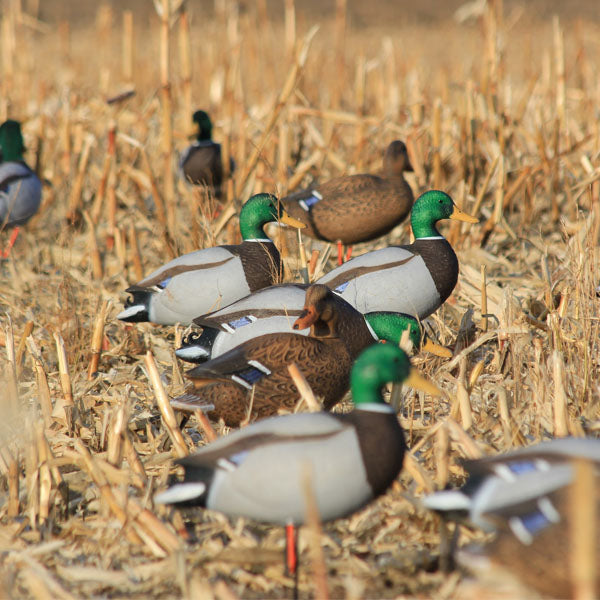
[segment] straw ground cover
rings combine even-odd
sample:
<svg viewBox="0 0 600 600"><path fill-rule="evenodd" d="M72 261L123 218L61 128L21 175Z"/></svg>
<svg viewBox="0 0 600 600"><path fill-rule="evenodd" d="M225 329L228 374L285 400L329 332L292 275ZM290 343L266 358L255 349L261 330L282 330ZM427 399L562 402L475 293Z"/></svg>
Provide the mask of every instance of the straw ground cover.
<svg viewBox="0 0 600 600"><path fill-rule="evenodd" d="M399 413L411 451L399 482L381 499L350 518L320 527L317 521L301 535L300 594L358 597L430 596L461 597L485 593L484 582L440 570L438 522L417 504L423 493L465 478L458 459L496 452L566 434L595 436L599 434L597 252L600 217L598 202L600 166L598 23L577 21L572 14L545 21L515 5L489 4L462 23L449 20L392 26L393 17L378 28L355 28L344 2L318 19L287 0L281 20L272 18L265 2L242 7L223 1L204 10L161 2L134 13L100 7L93 24L36 20L36 2L4 3L2 16L0 116L23 120L29 161L46 181L42 208L23 233L0 274L4 384L0 453L0 595L20 597L138 596L275 597L291 594L293 581L283 573L283 534L280 530L207 512L188 516L153 507L152 495L168 479L170 460L202 443L212 432L193 418L181 435L164 399L184 389L183 367L172 353L184 330L115 322L127 285L175 255L209 245L239 240L235 212L250 194L263 190L283 194L314 179L380 168L382 149L395 138L406 140L415 172L410 181L416 194L432 187L447 190L464 210L480 217L480 226L441 225L460 257L461 277L452 298L425 324L433 336L455 350L450 362L421 355L414 362L448 394L439 402L407 391ZM175 153L187 144L192 109L209 109L225 154L234 158L238 167L222 201L220 217L213 219L217 201L177 180ZM285 253L288 279L298 278L301 267L295 239L274 232ZM356 247L355 253L409 240L409 228L403 224L383 240ZM303 240L317 270L332 268L324 245ZM479 533L461 529L459 545L483 538ZM510 580L502 576L492 588L496 594Z"/></svg>

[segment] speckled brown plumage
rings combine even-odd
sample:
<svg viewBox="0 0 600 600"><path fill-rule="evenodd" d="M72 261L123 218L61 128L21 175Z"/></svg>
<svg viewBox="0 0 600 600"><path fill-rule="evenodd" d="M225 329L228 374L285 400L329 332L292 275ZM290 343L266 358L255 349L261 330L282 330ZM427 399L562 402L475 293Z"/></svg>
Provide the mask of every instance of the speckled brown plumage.
<svg viewBox="0 0 600 600"><path fill-rule="evenodd" d="M307 289L305 304L305 312L309 306L315 306L320 318L316 321L311 330L311 336L320 336L337 335L348 350L352 361L356 359L363 349L375 342L374 338L365 322L364 316L345 300L331 291L325 286L318 284L314 284Z"/></svg>
<svg viewBox="0 0 600 600"><path fill-rule="evenodd" d="M292 333L272 333L252 339L208 362L187 372L186 376L192 380L198 402L191 402L188 396L184 402L173 401L176 408L193 411L196 407L212 403L215 409L208 413L212 419L222 418L228 426L237 426L250 414L259 418L276 414L280 408L292 409L300 397L288 370L288 365L295 363L304 375L316 396L322 398L325 409L331 409L349 389L349 374L353 361L362 349L375 342L360 314L344 301L334 295L326 286L314 285L308 288L304 310L297 321L311 324L311 335L307 337ZM247 382L247 387L240 383L240 379Z"/></svg>
<svg viewBox="0 0 600 600"><path fill-rule="evenodd" d="M220 380L203 386L196 390L202 404L211 403L215 409L207 414L213 419L222 418L228 426L239 426L240 422L248 416L250 404L252 402L251 416L261 418L276 414L281 408L292 410L300 397L288 371L288 364L296 363L317 396L323 398L325 408L329 409L341 399L349 388L349 374L352 362L348 351L339 338L319 339L288 333L284 334L270 334L256 338L186 374L195 383L201 384L213 375L215 379L227 377L229 368L220 368L222 364L214 365L209 369L211 363L222 363L221 359L240 363L240 367L247 364L249 360L256 361L268 369L270 374L259 379L254 386L254 395L252 400L252 391L233 381ZM202 371L202 378L197 380L198 371ZM243 374L244 368L238 368L237 372Z"/></svg>
<svg viewBox="0 0 600 600"><path fill-rule="evenodd" d="M389 145L384 156L384 167L381 175L361 174L339 177L288 196L280 200L289 214L305 223L307 227L303 232L311 237L334 242L340 239L345 245L372 240L383 235L405 219L411 209L414 199L412 191L403 176L403 171L412 171L404 142L396 140ZM310 198L316 190L323 198L316 202L306 211L299 202Z"/></svg>

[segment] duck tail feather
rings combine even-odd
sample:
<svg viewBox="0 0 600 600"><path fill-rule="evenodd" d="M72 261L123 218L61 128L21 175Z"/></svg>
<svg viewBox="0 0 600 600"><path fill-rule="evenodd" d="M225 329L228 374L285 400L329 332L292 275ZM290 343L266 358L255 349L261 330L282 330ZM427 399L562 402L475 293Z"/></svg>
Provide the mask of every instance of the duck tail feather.
<svg viewBox="0 0 600 600"><path fill-rule="evenodd" d="M206 491L206 484L202 482L183 482L172 486L166 490L154 496L154 504L170 504L191 503L196 500L199 500Z"/></svg>
<svg viewBox="0 0 600 600"><path fill-rule="evenodd" d="M117 315L117 319L127 322L147 322L150 320L149 313L149 306L153 291L146 289L136 289L128 288L128 292L132 294L125 304L125 309Z"/></svg>
<svg viewBox="0 0 600 600"><path fill-rule="evenodd" d="M464 511L468 512L471 507L472 502L468 495L459 490L447 490L435 493L426 497L422 501L424 506L429 509L439 512L445 512Z"/></svg>
<svg viewBox="0 0 600 600"><path fill-rule="evenodd" d="M170 403L173 408L184 411L196 411L200 410L204 412L209 412L214 410L214 404L205 402L198 396L194 394L185 394L171 399Z"/></svg>
<svg viewBox="0 0 600 600"><path fill-rule="evenodd" d="M200 335L194 332L190 333L183 341L181 347L175 351L177 357L187 362L198 364L204 363L211 358L212 349L215 339L220 331L211 327L205 327Z"/></svg>
<svg viewBox="0 0 600 600"><path fill-rule="evenodd" d="M183 345L175 351L176 356L182 360L189 363L198 364L206 362L210 357L210 352L205 348L197 344L192 344L188 345Z"/></svg>

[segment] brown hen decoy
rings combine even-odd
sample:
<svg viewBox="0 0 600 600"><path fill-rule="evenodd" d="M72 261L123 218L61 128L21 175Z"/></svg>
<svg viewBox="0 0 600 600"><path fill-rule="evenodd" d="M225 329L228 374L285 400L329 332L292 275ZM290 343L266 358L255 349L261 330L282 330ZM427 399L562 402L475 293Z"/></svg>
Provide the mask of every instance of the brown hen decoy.
<svg viewBox="0 0 600 600"><path fill-rule="evenodd" d="M187 372L186 376L193 381L193 392L170 401L174 408L186 411L206 410L212 420L222 418L228 426L237 426L249 417L261 418L276 414L281 408L292 409L301 397L288 370L288 365L295 363L304 375L317 397L323 398L324 409L331 409L349 389L349 375L353 361L363 349L376 342L363 317L350 305L333 294L326 286L314 285L307 289L304 309L294 324L293 329L311 328L311 336L306 336L290 332L272 333L251 339L223 354Z"/></svg>
<svg viewBox="0 0 600 600"><path fill-rule="evenodd" d="M387 233L406 218L410 211L414 200L412 191L402 173L413 170L407 152L406 146L402 141L396 140L387 147L384 157L383 168L381 175L369 174L358 174L338 177L282 198L281 202L290 215L306 224L305 233L312 238L338 243L338 261L341 265L342 244L348 245L372 240Z"/></svg>

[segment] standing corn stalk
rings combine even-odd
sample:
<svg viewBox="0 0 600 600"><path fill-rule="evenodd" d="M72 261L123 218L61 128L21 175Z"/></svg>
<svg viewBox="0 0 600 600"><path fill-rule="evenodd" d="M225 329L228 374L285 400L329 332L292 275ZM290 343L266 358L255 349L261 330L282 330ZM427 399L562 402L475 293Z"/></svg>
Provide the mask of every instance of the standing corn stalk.
<svg viewBox="0 0 600 600"><path fill-rule="evenodd" d="M175 216L174 177L172 165L173 143L172 118L172 101L169 66L170 58L170 41L169 36L171 8L170 0L155 0L155 8L161 21L160 34L160 50L161 106L162 111L161 116L161 149L164 178L164 198L166 206L167 222L167 228L171 237L174 238Z"/></svg>

